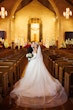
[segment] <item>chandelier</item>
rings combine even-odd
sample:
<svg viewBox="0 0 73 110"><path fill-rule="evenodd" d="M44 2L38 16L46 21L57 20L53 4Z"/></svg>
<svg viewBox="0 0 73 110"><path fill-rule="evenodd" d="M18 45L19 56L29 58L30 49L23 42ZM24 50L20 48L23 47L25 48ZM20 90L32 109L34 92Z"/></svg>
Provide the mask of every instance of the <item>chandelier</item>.
<svg viewBox="0 0 73 110"><path fill-rule="evenodd" d="M1 9L0 14L1 18L5 18L6 15L7 17L7 12L4 7L1 7Z"/></svg>
<svg viewBox="0 0 73 110"><path fill-rule="evenodd" d="M63 16L67 18L65 19L69 19L69 16L72 16L72 10L71 12L70 8L66 8L66 10L67 11L63 12Z"/></svg>

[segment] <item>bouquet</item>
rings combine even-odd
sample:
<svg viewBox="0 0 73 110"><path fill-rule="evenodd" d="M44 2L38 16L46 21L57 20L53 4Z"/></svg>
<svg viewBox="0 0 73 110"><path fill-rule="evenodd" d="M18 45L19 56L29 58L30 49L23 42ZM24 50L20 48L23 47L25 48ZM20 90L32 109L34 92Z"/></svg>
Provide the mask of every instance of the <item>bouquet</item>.
<svg viewBox="0 0 73 110"><path fill-rule="evenodd" d="M29 62L33 56L33 54L31 53L27 53L26 56L28 59Z"/></svg>
<svg viewBox="0 0 73 110"><path fill-rule="evenodd" d="M28 58L32 58L33 56L33 54L31 53L27 53L26 56Z"/></svg>

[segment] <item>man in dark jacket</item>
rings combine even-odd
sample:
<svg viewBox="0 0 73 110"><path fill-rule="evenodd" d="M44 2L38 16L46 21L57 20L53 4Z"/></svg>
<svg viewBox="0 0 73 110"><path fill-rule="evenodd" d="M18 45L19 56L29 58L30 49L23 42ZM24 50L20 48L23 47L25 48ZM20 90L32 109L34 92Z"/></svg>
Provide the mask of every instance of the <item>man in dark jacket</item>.
<svg viewBox="0 0 73 110"><path fill-rule="evenodd" d="M34 47L34 43L36 42L32 41L31 44L27 49L27 53L32 53Z"/></svg>

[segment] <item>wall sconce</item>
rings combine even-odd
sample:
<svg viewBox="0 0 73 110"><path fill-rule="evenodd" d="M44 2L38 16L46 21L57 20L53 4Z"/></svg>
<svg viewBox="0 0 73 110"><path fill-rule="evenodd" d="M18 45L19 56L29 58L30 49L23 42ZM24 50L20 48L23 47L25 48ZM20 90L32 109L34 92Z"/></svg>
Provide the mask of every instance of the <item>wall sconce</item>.
<svg viewBox="0 0 73 110"><path fill-rule="evenodd" d="M72 10L71 12L70 8L66 8L66 12L63 12L63 16L67 18L65 19L69 19L69 16L72 16Z"/></svg>
<svg viewBox="0 0 73 110"><path fill-rule="evenodd" d="M7 12L4 7L1 7L1 9L0 14L1 18L5 18L6 15L7 17Z"/></svg>

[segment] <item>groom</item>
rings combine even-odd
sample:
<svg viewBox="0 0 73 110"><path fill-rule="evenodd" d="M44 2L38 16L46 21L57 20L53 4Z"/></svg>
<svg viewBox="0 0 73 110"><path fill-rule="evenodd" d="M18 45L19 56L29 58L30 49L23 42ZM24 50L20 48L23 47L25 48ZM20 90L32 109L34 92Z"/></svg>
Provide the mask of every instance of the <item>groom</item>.
<svg viewBox="0 0 73 110"><path fill-rule="evenodd" d="M34 47L34 43L36 42L32 41L30 46L28 47L27 52L28 53L32 53Z"/></svg>

